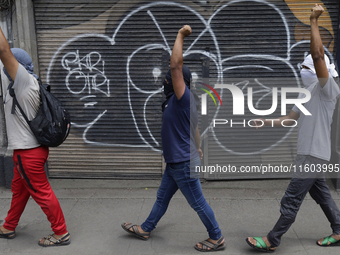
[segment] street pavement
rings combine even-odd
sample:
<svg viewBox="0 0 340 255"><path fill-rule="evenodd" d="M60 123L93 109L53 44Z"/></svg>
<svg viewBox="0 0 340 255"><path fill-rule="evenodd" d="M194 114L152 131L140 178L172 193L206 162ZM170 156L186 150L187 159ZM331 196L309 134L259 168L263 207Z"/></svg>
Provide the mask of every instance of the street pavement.
<svg viewBox="0 0 340 255"><path fill-rule="evenodd" d="M208 238L205 228L195 212L188 204L182 194L178 191L172 200L166 213L152 233L148 241L143 241L125 232L121 227L121 223L126 222L141 224L147 217L155 200L160 180L118 180L52 179L51 184L59 200L65 216L68 229L71 235L71 244L63 247L40 247L37 243L39 239L52 233L50 225L40 207L30 198L16 230L17 236L14 240L0 239L0 254L7 255L104 255L164 255L201 254L192 247L198 242ZM262 254L249 247L245 240L249 236L263 236L269 232L279 217L279 203L289 182L287 179L275 180L217 181L203 182L202 186L205 197L213 209L227 244L226 250L212 254L228 254L232 255L255 254ZM330 226L320 207L308 195L302 205L295 222L282 239L281 245L276 249L275 254L313 255L328 254L340 254L340 247L318 247L315 243L317 239L331 234ZM0 226L3 221L10 206L11 191L0 187ZM335 201L340 208L340 193L335 191L331 183L329 182Z"/></svg>

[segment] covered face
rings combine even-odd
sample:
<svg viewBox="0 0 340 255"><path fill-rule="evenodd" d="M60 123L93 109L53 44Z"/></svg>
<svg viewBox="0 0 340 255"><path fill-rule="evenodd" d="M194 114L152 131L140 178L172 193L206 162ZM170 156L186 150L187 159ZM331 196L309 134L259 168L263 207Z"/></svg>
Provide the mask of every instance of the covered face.
<svg viewBox="0 0 340 255"><path fill-rule="evenodd" d="M301 65L306 67L308 68L303 68L300 72L301 78L303 83L305 87L308 87L318 82L318 79L311 54L309 54L305 59ZM338 77L338 73L335 69L335 65L334 64L330 64L330 61L327 55L324 55L325 62L329 73L333 78Z"/></svg>
<svg viewBox="0 0 340 255"><path fill-rule="evenodd" d="M35 76L37 79L36 75L34 75L33 70L33 63L31 58L28 53L24 50L19 48L13 48L11 49L12 53L16 59L28 72L29 73ZM5 68L3 68L3 71L10 81L12 81L12 80Z"/></svg>
<svg viewBox="0 0 340 255"><path fill-rule="evenodd" d="M173 85L172 80L171 74L171 70L169 69L167 73L163 82L164 89L164 93L166 97L167 98L171 97L174 93ZM188 67L184 65L183 66L183 75L184 81L187 87L190 89L190 83L192 76L190 71Z"/></svg>

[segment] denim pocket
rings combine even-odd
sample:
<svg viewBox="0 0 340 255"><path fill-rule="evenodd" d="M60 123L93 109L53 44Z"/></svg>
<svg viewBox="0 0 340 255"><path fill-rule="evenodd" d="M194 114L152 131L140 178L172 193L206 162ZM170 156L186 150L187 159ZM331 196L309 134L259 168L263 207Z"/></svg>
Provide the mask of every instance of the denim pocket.
<svg viewBox="0 0 340 255"><path fill-rule="evenodd" d="M191 159L190 164L190 178L192 179L196 179L200 177L200 171L201 161L199 157Z"/></svg>
<svg viewBox="0 0 340 255"><path fill-rule="evenodd" d="M184 170L190 166L190 161L183 161L185 162L173 163L168 163L169 170L170 169L175 171L179 171Z"/></svg>

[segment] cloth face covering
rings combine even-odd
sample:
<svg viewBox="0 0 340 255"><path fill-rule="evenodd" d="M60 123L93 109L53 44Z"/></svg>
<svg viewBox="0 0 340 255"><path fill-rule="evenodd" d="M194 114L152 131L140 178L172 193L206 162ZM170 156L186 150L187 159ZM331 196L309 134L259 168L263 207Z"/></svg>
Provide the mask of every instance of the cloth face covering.
<svg viewBox="0 0 340 255"><path fill-rule="evenodd" d="M305 68L300 71L300 74L303 84L306 88L311 87L318 83L318 78L316 74L311 71L311 69L305 69Z"/></svg>
<svg viewBox="0 0 340 255"><path fill-rule="evenodd" d="M33 72L33 63L31 58L29 55L26 51L19 48L13 48L11 49L12 53L18 62L31 74L36 78L38 78ZM12 84L13 81L4 67L3 70L5 74Z"/></svg>
<svg viewBox="0 0 340 255"><path fill-rule="evenodd" d="M163 82L164 89L164 93L166 97L166 101L162 104L162 113L164 110L165 106L170 98L175 92L174 92L171 74L171 70L169 69L167 73ZM191 79L192 78L191 73L188 67L184 65L183 66L183 75L184 81L187 87L190 89L190 85Z"/></svg>
<svg viewBox="0 0 340 255"><path fill-rule="evenodd" d="M308 67L313 74L316 74L316 70L315 69L313 60L311 54L309 54L305 59L301 65ZM327 55L324 55L325 62L327 67L328 71L333 78L338 77L338 74L336 70L335 71L335 66L334 64L330 64L330 61Z"/></svg>
<svg viewBox="0 0 340 255"><path fill-rule="evenodd" d="M171 70L169 69L167 73L163 82L164 89L164 93L167 99L171 97L174 93L173 85L172 80L171 74ZM183 75L184 81L187 87L190 89L190 82L192 77L189 69L187 66L183 65Z"/></svg>
<svg viewBox="0 0 340 255"><path fill-rule="evenodd" d="M300 72L301 78L304 85L307 88L318 83L318 79L311 54L309 54L305 59L301 65L304 66L308 67L310 69L303 68ZM329 73L333 78L338 77L338 73L335 69L335 65L334 64L330 64L330 61L327 55L324 55L325 62Z"/></svg>
<svg viewBox="0 0 340 255"><path fill-rule="evenodd" d="M12 53L16 59L27 71L29 73L35 77L37 80L38 78L38 76L33 73L33 63L31 58L27 52L26 51L19 48L13 48L11 49ZM12 87L13 83L13 81L12 79L5 68L6 67L3 67L3 71L5 75L6 75L10 82L8 86L9 93L13 98L14 94L14 91ZM15 110L15 106L13 102L12 109L12 114L14 114Z"/></svg>

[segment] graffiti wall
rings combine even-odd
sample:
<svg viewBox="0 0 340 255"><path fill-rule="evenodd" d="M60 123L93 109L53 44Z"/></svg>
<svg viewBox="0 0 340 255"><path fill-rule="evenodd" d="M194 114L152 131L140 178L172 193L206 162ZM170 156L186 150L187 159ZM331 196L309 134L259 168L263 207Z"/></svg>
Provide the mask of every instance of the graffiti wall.
<svg viewBox="0 0 340 255"><path fill-rule="evenodd" d="M151 177L160 176L162 166L160 130L161 124L161 105L164 100L162 85L163 77L169 66L169 60L177 31L185 24L190 24L194 32L186 40L184 46L184 61L193 74L193 90L198 82L237 84L246 94L248 87L252 87L254 104L258 109L269 109L272 98L272 89L278 81L285 82L282 86L300 87L299 74L299 65L308 53L310 32L309 19L310 10L314 3L322 4L326 10L319 22L322 37L326 52L333 63L336 55L339 19L339 4L338 0L300 1L296 0L274 1L251 0L215 1L78 1L45 1L34 0L40 68L42 78L52 85L53 91L68 107L72 116L72 132L66 143L51 152L50 170L51 176L120 177L124 176ZM279 130L259 131L249 128L228 129L224 127L213 131L210 127L213 118L232 117L232 99L229 92L218 89L224 105L215 107L213 101L209 102L209 117L200 121L201 132L212 153L205 156L205 163L217 162L221 159L237 162L261 162L274 160L280 155L283 161L292 161L295 153L296 132L294 128ZM251 119L250 112L246 112L242 119ZM279 106L272 116L277 116L281 110ZM196 92L201 97L200 89Z"/></svg>

